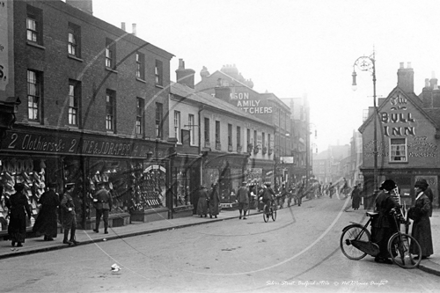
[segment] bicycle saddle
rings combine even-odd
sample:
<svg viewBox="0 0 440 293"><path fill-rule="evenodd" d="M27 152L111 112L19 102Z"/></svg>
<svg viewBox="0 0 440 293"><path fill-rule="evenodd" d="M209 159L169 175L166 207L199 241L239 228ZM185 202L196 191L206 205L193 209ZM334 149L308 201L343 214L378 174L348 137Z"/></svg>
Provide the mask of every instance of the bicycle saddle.
<svg viewBox="0 0 440 293"><path fill-rule="evenodd" d="M371 217L373 217L379 214L378 212L366 212L366 216L367 215Z"/></svg>

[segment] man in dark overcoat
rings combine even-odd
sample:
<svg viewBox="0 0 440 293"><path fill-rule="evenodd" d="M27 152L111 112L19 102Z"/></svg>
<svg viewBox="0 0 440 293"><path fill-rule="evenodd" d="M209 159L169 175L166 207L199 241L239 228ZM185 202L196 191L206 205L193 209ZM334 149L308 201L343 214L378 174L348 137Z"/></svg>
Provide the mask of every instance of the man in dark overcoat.
<svg viewBox="0 0 440 293"><path fill-rule="evenodd" d="M60 204L59 196L56 192L57 184L55 183L50 183L49 186L49 190L48 190L42 194L39 200L39 204L41 204L41 208L35 223L33 227L33 232L37 234L37 236L44 235L44 241L52 241L56 238L57 234L57 221L58 207Z"/></svg>

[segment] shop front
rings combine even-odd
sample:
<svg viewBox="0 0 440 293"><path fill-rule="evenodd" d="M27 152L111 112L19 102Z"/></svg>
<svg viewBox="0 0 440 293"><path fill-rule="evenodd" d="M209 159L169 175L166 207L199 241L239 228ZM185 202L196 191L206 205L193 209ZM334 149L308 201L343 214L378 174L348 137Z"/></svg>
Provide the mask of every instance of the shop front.
<svg viewBox="0 0 440 293"><path fill-rule="evenodd" d="M19 126L13 131L9 131L1 143L0 165L0 184L3 190L3 195L0 204L0 221L2 225L1 229L6 231L7 221L7 210L4 204L7 197L14 193L14 184L18 182L25 183L27 196L32 208L32 218L28 226L32 226L38 213L38 200L45 190L49 183L56 183L61 194L66 183L75 183L74 198L79 227L91 230L94 226L95 210L93 206L93 195L99 182L105 182L113 197L113 207L110 217L110 226L119 226L129 224L133 214L154 209L161 217L167 216L168 211L166 202L168 177L167 173L169 161L169 144L148 141L66 131L58 131Z"/></svg>
<svg viewBox="0 0 440 293"><path fill-rule="evenodd" d="M221 154L209 153L203 160L202 186L203 185L209 189L218 182L219 188L220 203L223 208L233 207L236 201L236 193L242 182L246 180L245 173L244 171L247 169L248 159L248 155L244 154Z"/></svg>
<svg viewBox="0 0 440 293"><path fill-rule="evenodd" d="M381 183L382 182L387 179L393 179L398 187L401 198L402 204L408 207L412 206L417 195L415 194L414 185L417 180L422 179L426 179L433 193L433 200L432 204L434 208L439 208L439 186L438 184L439 180L438 175L440 170L436 169L424 169L410 168L408 169L381 169L378 181L379 188ZM373 208L374 200L373 170L369 169L361 169L364 179L364 200L366 209Z"/></svg>

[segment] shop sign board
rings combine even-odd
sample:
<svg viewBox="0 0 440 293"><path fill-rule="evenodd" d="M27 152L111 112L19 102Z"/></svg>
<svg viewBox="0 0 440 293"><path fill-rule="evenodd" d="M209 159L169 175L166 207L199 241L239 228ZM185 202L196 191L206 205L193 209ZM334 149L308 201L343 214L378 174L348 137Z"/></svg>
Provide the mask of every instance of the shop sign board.
<svg viewBox="0 0 440 293"><path fill-rule="evenodd" d="M146 158L148 152L153 151L161 155L165 151L156 149L152 146L148 146L147 144L127 139L112 139L101 137L93 137L91 136L83 137L79 134L65 134L37 133L15 132L7 132L7 136L0 142L1 150L5 151L35 153L58 154L83 155L117 157L129 157Z"/></svg>

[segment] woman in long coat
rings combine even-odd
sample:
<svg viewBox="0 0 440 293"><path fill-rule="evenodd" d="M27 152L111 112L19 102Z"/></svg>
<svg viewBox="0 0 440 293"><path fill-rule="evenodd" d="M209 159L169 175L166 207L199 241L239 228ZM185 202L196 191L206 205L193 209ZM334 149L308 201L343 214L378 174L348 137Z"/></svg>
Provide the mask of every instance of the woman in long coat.
<svg viewBox="0 0 440 293"><path fill-rule="evenodd" d="M27 219L31 220L30 219L31 215L31 210L26 196L23 192L24 188L24 183L17 183L14 187L16 193L12 195L6 202L6 206L7 206L10 212L10 221L8 227L8 233L11 237L12 245L14 247L17 242L17 247L21 247L25 241L26 233L26 229Z"/></svg>
<svg viewBox="0 0 440 293"><path fill-rule="evenodd" d="M42 206L35 223L33 227L33 231L38 235L44 235L44 241L52 241L57 235L57 219L58 207L60 204L59 195L55 192L56 188L56 184L53 183L49 184L49 190L41 195L39 202Z"/></svg>
<svg viewBox="0 0 440 293"><path fill-rule="evenodd" d="M198 192L198 198L197 213L200 217L204 216L207 217L208 209L208 202L209 196L207 191L205 187L203 186L201 186Z"/></svg>
<svg viewBox="0 0 440 293"><path fill-rule="evenodd" d="M426 258L433 254L433 247L431 229L429 214L431 210L431 202L428 197L424 192L428 188L428 183L423 179L417 181L415 185L416 197L414 207L410 208L408 212L410 217L413 221L412 235L417 241L420 245L422 250L422 259ZM410 252L418 252L411 245Z"/></svg>
<svg viewBox="0 0 440 293"><path fill-rule="evenodd" d="M212 190L210 195L209 204L210 217L211 219L214 215L216 219L219 212L219 203L220 199L218 189L218 185L217 183L212 186Z"/></svg>
<svg viewBox="0 0 440 293"><path fill-rule="evenodd" d="M355 211L356 210L359 208L360 204L360 198L361 200L359 184L355 186L351 194L352 203L352 207Z"/></svg>

